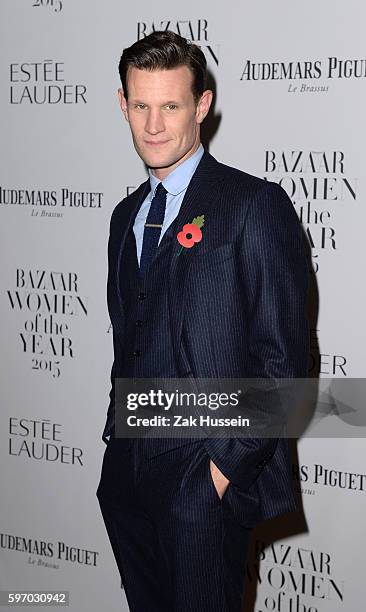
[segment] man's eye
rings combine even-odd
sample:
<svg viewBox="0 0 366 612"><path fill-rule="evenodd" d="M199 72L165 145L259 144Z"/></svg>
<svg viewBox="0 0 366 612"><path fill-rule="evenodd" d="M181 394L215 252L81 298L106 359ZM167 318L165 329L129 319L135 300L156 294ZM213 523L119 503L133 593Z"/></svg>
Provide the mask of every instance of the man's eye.
<svg viewBox="0 0 366 612"><path fill-rule="evenodd" d="M175 104L169 104L165 107L169 110L175 110L179 107Z"/></svg>
<svg viewBox="0 0 366 612"><path fill-rule="evenodd" d="M135 104L135 108L140 110L144 110L146 107L146 105L141 103L139 104Z"/></svg>

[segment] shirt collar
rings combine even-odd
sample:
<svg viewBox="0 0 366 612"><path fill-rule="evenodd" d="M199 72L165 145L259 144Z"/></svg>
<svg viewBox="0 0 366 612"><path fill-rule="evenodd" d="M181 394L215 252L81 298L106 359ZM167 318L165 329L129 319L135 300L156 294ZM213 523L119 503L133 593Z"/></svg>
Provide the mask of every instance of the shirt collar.
<svg viewBox="0 0 366 612"><path fill-rule="evenodd" d="M182 163L162 181L163 185L169 194L176 196L187 188L192 177L204 152L205 151L201 143L198 148L193 155L192 155ZM160 180L152 174L151 170L149 168L149 174L151 191L153 194Z"/></svg>

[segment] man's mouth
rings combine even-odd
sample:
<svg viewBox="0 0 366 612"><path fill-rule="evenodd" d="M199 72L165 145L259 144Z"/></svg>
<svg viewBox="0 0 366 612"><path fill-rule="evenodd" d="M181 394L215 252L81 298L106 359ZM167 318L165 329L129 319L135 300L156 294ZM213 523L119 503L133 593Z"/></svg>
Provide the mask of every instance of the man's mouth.
<svg viewBox="0 0 366 612"><path fill-rule="evenodd" d="M161 146L167 143L168 141L169 140L161 141L150 141L146 140L143 142L149 146Z"/></svg>

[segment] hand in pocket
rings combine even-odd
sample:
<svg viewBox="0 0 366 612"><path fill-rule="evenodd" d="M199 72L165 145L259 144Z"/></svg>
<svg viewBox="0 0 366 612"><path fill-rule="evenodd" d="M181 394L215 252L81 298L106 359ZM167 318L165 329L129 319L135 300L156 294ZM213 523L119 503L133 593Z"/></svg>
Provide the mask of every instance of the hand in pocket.
<svg viewBox="0 0 366 612"><path fill-rule="evenodd" d="M212 460L210 460L210 468L212 479L218 495L221 500L230 482L218 468Z"/></svg>

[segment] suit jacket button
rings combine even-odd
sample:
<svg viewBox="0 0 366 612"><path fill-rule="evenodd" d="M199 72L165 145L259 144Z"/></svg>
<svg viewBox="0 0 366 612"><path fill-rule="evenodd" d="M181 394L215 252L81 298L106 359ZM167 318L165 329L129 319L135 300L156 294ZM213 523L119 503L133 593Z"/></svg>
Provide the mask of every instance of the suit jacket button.
<svg viewBox="0 0 366 612"><path fill-rule="evenodd" d="M133 356L136 357L140 356L141 353L140 350L137 349L133 351Z"/></svg>
<svg viewBox="0 0 366 612"><path fill-rule="evenodd" d="M136 322L136 326L139 327L141 327L143 325L143 321L141 320L137 320Z"/></svg>
<svg viewBox="0 0 366 612"><path fill-rule="evenodd" d="M138 299L140 300L144 300L146 297L146 293L144 292L140 292L138 295Z"/></svg>

